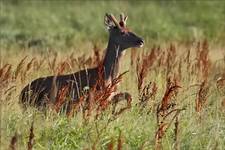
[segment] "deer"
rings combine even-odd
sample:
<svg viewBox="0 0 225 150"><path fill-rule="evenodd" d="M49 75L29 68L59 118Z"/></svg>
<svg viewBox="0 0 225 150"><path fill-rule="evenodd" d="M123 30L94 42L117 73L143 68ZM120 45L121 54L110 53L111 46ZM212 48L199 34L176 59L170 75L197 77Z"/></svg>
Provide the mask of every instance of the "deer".
<svg viewBox="0 0 225 150"><path fill-rule="evenodd" d="M70 85L69 91L72 101L75 101L79 99L81 91L87 87L92 88L96 85L96 83L100 78L98 73L99 69L99 65L95 67L81 70L77 72L70 74L63 75L42 77L34 80L28 84L24 87L20 94L20 98L19 102L23 104L23 106L28 106L26 105L34 106L38 108L45 108L47 104L46 98L50 99L51 103L55 104L55 98L59 94L59 90L68 85ZM103 79L105 84L110 84L119 74L119 70L121 62L123 57L122 57L125 53L126 49L135 47L139 48L144 45L144 40L133 32L132 32L127 28L126 23L128 16L124 16L124 13L120 14L120 22L115 18L113 14L106 13L104 19L104 23L109 32L109 36L108 45L105 51L105 55L102 62L103 72ZM130 102L131 100L131 95L127 92L114 92L109 98L115 101L119 101L120 99L124 99ZM131 108L131 104L129 102L127 108Z"/></svg>

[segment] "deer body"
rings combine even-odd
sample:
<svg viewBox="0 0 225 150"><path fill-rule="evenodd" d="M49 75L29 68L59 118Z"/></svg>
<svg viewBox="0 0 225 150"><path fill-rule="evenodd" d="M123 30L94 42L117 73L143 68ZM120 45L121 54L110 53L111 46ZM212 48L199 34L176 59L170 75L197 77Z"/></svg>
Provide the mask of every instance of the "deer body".
<svg viewBox="0 0 225 150"><path fill-rule="evenodd" d="M54 103L54 98L51 98L53 92L53 97L57 97L59 90L66 86L70 87L69 88L69 97L73 100L77 100L81 96L83 91L86 87L91 88L95 86L97 81L99 78L98 70L98 66L94 68L85 69L75 73L66 75L54 76L50 76L42 78L39 78L33 81L24 88L21 93L20 100L23 104L34 105L32 106L41 107L47 104L46 98ZM110 35L108 44L103 62L103 70L104 68L103 76L105 83L109 84L117 77L119 72L119 68L122 56L125 52L124 50L131 47L139 47L143 45L143 40L131 32L127 31L125 27L121 26L114 17L114 16L106 14L105 20L105 24L106 24L109 30ZM121 16L121 23L125 24L125 18ZM53 85L55 86L53 89Z"/></svg>

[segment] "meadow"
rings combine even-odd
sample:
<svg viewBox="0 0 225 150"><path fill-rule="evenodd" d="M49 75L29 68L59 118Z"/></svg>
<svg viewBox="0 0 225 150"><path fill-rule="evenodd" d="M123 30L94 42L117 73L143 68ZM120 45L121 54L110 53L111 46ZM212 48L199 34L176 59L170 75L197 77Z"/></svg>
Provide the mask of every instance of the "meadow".
<svg viewBox="0 0 225 150"><path fill-rule="evenodd" d="M0 117L0 149L35 149L39 150L52 149L139 149L186 149L224 149L225 145L225 38L225 1L167 1L163 0L157 1L121 1L59 1L49 0L45 1L27 0L1 0L0 5ZM88 116L75 107L73 113L61 113L54 105L44 112L31 107L24 110L18 102L20 93L23 87L34 79L50 75L72 73L81 69L95 66L104 55L108 39L108 32L103 23L103 19L106 12L112 13L118 17L119 13L124 12L128 17L128 27L145 39L145 47L138 49L128 49L122 61L121 73L129 71L116 79L120 84L118 91L129 92L132 96L131 108L119 112L127 103L120 102L115 110L119 113L112 113L113 107L107 104L97 116L96 109L91 109ZM105 102L103 96L96 100L95 107L103 107L99 101ZM108 93L107 88L102 94ZM58 100L63 101L63 97Z"/></svg>

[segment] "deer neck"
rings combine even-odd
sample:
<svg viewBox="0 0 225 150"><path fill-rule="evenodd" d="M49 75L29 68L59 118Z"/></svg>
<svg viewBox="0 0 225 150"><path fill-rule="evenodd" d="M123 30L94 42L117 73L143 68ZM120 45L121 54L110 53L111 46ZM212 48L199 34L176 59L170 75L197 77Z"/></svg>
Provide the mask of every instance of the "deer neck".
<svg viewBox="0 0 225 150"><path fill-rule="evenodd" d="M122 52L122 50L120 46L121 45L118 45L114 43L110 40L109 39L108 48L107 46L105 57L103 63L104 70L105 74L105 78L106 80L111 79L113 79L117 77L119 72L120 62L121 56L122 56L124 52Z"/></svg>

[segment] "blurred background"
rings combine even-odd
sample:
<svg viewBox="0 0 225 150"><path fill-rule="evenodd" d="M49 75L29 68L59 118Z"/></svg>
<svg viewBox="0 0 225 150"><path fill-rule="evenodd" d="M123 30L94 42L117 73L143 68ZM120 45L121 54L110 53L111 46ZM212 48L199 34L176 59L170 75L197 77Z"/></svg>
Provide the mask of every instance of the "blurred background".
<svg viewBox="0 0 225 150"><path fill-rule="evenodd" d="M144 37L147 44L176 41L190 41L207 38L210 41L218 43L224 43L225 39L225 1L220 0L214 1L204 0L192 1L179 1L175 0L169 1L165 0L149 1L80 1L76 0L72 1L54 0L1 0L0 5L0 31L1 49L32 47L35 47L70 48L79 47L79 45L85 42L106 42L108 35L107 31L103 23L103 19L106 12L112 13L119 18L119 12L123 12L130 17L129 18L127 23L129 28L140 35Z"/></svg>

